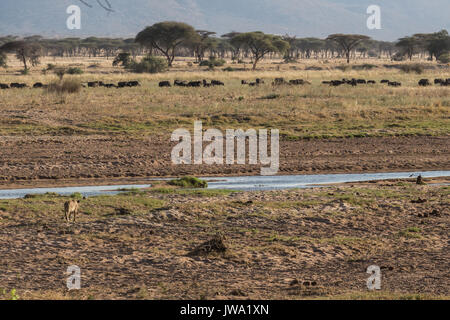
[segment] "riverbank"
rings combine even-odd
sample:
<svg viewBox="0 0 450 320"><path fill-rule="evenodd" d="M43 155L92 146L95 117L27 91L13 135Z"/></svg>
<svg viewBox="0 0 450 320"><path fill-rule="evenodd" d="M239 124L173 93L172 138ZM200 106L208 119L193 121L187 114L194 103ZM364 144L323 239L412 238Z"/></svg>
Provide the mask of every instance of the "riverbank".
<svg viewBox="0 0 450 320"><path fill-rule="evenodd" d="M200 176L247 176L260 174L260 166L244 165L223 166L211 165L172 165L170 153L174 144L168 143L170 137L153 136L146 138L136 138L121 136L67 136L9 137L1 136L0 141L2 152L0 156L0 188L13 188L19 186L42 186L72 184L95 184L107 181L133 181L137 184L149 177L174 177L187 175ZM305 174L349 173L410 171L425 171L450 170L450 136L438 137L418 136L420 137L375 137L301 140L297 141L280 141L280 175Z"/></svg>

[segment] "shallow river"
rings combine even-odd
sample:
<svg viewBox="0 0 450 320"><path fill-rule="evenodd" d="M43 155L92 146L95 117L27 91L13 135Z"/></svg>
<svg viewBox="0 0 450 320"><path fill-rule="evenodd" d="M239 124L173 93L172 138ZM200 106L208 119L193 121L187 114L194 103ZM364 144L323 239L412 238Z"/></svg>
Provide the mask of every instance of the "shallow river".
<svg viewBox="0 0 450 320"><path fill-rule="evenodd" d="M297 188L310 188L324 185L350 182L373 181L391 179L400 179L416 177L421 174L423 178L444 177L450 177L450 171L431 171L429 172L408 172L386 173L346 174L328 174L306 175L270 176L250 176L234 177L202 178L208 181L208 189L222 189L246 191L269 190L273 190ZM102 186L67 187L45 188L14 189L6 190L0 190L0 199L11 199L22 198L28 194L44 194L50 192L66 196L78 192L87 197L102 195L114 195L120 193L119 189L146 188L152 186L148 184L146 185L124 185ZM167 180L165 179L150 179L153 180Z"/></svg>

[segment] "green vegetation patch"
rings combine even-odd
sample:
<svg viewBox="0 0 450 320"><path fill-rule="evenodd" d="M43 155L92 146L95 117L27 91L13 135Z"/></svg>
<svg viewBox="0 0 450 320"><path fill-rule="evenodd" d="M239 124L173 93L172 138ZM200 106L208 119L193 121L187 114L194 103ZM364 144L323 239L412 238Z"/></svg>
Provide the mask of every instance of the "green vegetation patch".
<svg viewBox="0 0 450 320"><path fill-rule="evenodd" d="M205 181L195 177L193 177L187 176L182 178L169 181L168 184L171 185L180 187L185 188L207 188L209 184Z"/></svg>

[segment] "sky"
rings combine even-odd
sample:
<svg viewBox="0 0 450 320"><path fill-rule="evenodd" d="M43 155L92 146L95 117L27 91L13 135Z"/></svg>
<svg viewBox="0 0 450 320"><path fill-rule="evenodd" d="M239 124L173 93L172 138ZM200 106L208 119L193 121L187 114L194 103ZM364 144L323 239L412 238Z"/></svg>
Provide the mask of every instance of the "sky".
<svg viewBox="0 0 450 320"><path fill-rule="evenodd" d="M180 21L188 23L199 29L215 31L220 35L232 31L254 31L259 30L267 33L296 35L298 37L318 37L323 38L333 33L355 33L368 35L375 39L392 41L404 36L416 33L436 32L445 29L450 30L450 0L264 0L97 0L0 0L0 36L9 34L23 36L39 34L49 37L85 37L90 36L133 37L146 26L162 21ZM67 12L67 8L73 5L80 7L80 29L68 29L67 20L70 16ZM373 15L366 11L372 4L380 8L379 19L381 28L369 29L366 21Z"/></svg>

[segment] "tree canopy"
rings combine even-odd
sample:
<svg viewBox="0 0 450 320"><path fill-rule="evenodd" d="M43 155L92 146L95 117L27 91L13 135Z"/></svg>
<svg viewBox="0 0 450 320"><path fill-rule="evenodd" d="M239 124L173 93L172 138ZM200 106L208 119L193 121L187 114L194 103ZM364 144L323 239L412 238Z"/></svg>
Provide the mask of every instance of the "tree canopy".
<svg viewBox="0 0 450 320"><path fill-rule="evenodd" d="M193 27L185 23L177 22L160 22L162 23L157 23L150 27L146 28L137 35L135 41L140 44L157 50L167 58L168 64L171 67L175 58L176 49L183 44L187 44L191 40L195 39L198 35Z"/></svg>
<svg viewBox="0 0 450 320"><path fill-rule="evenodd" d="M264 58L265 55L269 53L275 53L277 52L282 54L286 52L289 48L289 43L281 38L282 37L262 33L264 32L251 32L238 34L234 36L231 40L232 45L238 48L244 48L249 49L253 56L253 69L256 69L256 66L259 61Z"/></svg>
<svg viewBox="0 0 450 320"><path fill-rule="evenodd" d="M347 59L347 63L350 63L350 55L353 49L355 49L361 42L365 41L370 40L370 37L364 35L350 34L333 34L329 36L328 36L327 40L330 40L335 42L341 46L341 47L345 53Z"/></svg>
<svg viewBox="0 0 450 320"><path fill-rule="evenodd" d="M19 60L21 60L24 66L24 70L27 71L28 69L28 61L32 66L36 66L40 63L39 59L41 55L41 46L36 41L30 41L20 40L18 41L12 41L6 43L0 47L0 52L14 52Z"/></svg>

